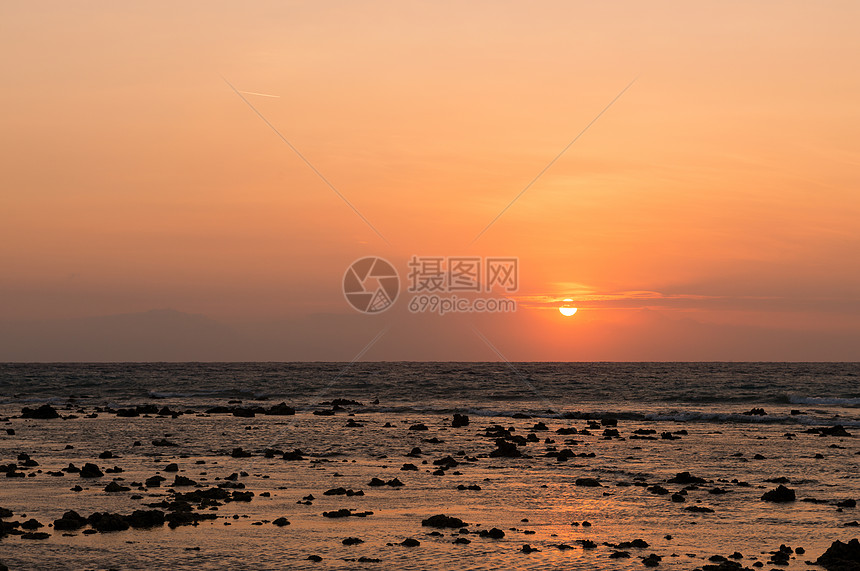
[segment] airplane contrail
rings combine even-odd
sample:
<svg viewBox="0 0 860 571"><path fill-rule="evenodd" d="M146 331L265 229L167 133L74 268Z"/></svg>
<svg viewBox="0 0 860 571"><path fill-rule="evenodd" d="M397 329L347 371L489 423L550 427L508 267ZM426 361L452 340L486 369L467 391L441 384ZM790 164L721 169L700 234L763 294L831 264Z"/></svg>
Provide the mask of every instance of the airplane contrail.
<svg viewBox="0 0 860 571"><path fill-rule="evenodd" d="M257 96L273 98L278 98L281 96L277 95L274 95L262 93L244 91L240 91L240 93L248 95L252 95Z"/></svg>

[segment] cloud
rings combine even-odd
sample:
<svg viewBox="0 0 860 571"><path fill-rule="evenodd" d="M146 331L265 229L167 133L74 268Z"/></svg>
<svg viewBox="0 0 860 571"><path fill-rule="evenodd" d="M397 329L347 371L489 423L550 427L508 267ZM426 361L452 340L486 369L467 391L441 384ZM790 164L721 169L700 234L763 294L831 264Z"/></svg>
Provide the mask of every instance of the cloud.
<svg viewBox="0 0 860 571"><path fill-rule="evenodd" d="M641 309L725 311L773 312L794 312L803 311L840 313L846 315L860 314L860 298L828 297L750 296L711 295L676 293L668 293L646 290L634 290L609 292L583 291L569 293L519 296L515 298L520 306L526 308L557 308L565 298L571 298L577 306L595 309Z"/></svg>

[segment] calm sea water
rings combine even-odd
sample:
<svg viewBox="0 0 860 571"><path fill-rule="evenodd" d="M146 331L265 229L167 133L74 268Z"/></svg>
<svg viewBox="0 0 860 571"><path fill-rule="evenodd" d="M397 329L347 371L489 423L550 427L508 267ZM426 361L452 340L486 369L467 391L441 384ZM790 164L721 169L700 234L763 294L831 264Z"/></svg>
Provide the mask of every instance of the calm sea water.
<svg viewBox="0 0 860 571"><path fill-rule="evenodd" d="M422 363L251 363L241 364L0 364L0 427L15 430L13 435L0 430L0 464L13 463L23 451L40 463L23 478L0 478L0 506L12 510L19 521L32 517L46 525L71 508L85 515L98 511L128 513L169 496L168 487L141 489L134 485L159 472L170 462L203 487L217 485L233 472L255 497L251 503L231 502L217 509L218 519L195 527L93 534L54 532L45 540L0 539L0 561L14 569L586 569L643 569L642 557L654 552L663 557L658 569L689 570L709 563L708 556L741 553L744 567L760 561L770 569L769 554L783 544L807 549L782 569L804 569L834 541L860 536L850 524L860 518L857 508L838 508L836 502L860 498L860 445L854 437L822 437L808 429L839 424L860 435L860 364L712 363L576 364ZM420 520L439 513L460 517L475 531L496 526L506 532L498 541L469 533L470 544L455 544L457 529L430 536ZM296 407L296 416L242 418L202 411L233 401L265 406L284 401ZM521 436L533 434L521 458L494 458L495 439L485 429L498 424ZM97 407L151 404L189 411L177 418L146 415L127 419L103 412L89 416ZM95 480L47 475L71 463L121 467L123 472ZM708 480L677 503L648 489L656 484L676 493L684 487L669 480L683 470ZM50 402L68 419L28 420L14 418L22 407ZM799 499L789 504L772 504L759 498L784 477ZM617 416L620 438L603 436L603 427L581 434L589 416ZM313 415L320 402L335 398L353 399L364 403L332 416ZM630 559L612 559L612 544L639 538L650 544L647 549L627 548ZM327 519L321 512L343 508L374 511L366 518ZM264 457L263 449L304 450L303 462ZM323 491L340 486L365 491L362 497L326 496ZM461 463L439 476L433 461L451 455ZM404 487L368 487L371 477L402 480ZM108 493L103 488L113 478L133 488L130 492ZM546 453L566 448L581 455L562 463ZM470 426L451 427L452 412L470 414ZM602 488L577 486L577 478L598 478ZM150 442L165 437L177 443L175 448L153 447ZM232 448L251 451L251 458L232 458ZM421 541L418 547L395 546L408 537ZM286 516L292 525L276 528L270 521ZM296 503L309 493L318 498L309 505ZM768 415L745 415L751 408L764 408ZM346 537L359 537L364 543L344 546ZM676 441L659 438L664 431L678 434ZM595 549L582 549L581 540L595 541ZM687 511L690 505L714 510L701 513ZM457 485L479 485L481 490L458 490ZM305 560L312 553L324 558L319 564ZM569 436L557 430L572 427L580 432ZM541 550L524 555L524 543ZM426 424L427 431L409 430L416 423ZM357 563L363 555L379 563ZM407 461L419 470L401 471ZM421 456L405 455L417 445ZM99 459L108 450L118 458ZM652 430L657 437L637 437Z"/></svg>
<svg viewBox="0 0 860 571"><path fill-rule="evenodd" d="M284 400L301 409L335 397L360 400L372 410L387 411L417 410L444 413L470 410L475 414L508 416L520 412L542 415L577 412L606 412L633 415L691 415L683 418L761 422L827 423L840 414L842 424L860 422L860 363L517 363L510 366L500 363L255 363L119 364L0 364L0 406L45 402L62 403L72 399L78 404L124 405L163 399L189 406L220 404L226 399L255 399ZM770 408L769 418L735 416L754 407ZM790 415L791 410L802 410L803 415Z"/></svg>

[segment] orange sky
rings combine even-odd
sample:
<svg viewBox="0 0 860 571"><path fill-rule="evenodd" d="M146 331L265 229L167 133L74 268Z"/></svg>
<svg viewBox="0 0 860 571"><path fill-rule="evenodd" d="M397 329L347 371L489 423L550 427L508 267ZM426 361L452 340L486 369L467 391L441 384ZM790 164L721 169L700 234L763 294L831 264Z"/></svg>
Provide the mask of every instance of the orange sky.
<svg viewBox="0 0 860 571"><path fill-rule="evenodd" d="M403 269L411 255L501 255L521 259L517 315L471 317L511 360L860 359L860 69L857 2L366 2L187 2L6 3L0 10L0 108L0 322L70 319L170 308L238 326L269 321L310 330L328 343L331 352L271 351L253 359L351 358L387 323L391 329L366 355L378 359L496 359L459 317L428 321L399 309L364 320L355 336L338 335L339 321L356 318L339 289L344 270L355 258L382 255ZM278 96L245 95L390 241L388 245L369 229L221 79L241 90ZM471 240L635 77L634 85L473 245ZM566 320L553 307L564 297L576 298L581 312Z"/></svg>

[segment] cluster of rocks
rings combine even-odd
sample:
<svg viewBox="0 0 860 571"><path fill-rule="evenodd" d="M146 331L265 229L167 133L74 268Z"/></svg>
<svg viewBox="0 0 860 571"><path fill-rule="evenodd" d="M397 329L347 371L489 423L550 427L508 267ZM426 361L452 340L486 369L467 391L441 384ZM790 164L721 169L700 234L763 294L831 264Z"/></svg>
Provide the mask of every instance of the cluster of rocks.
<svg viewBox="0 0 860 571"><path fill-rule="evenodd" d="M240 406L236 405L230 406L217 406L205 410L205 414L231 414L232 416L244 418L253 418L258 414L272 416L286 416L295 415L295 409L284 402L268 407L258 406Z"/></svg>

